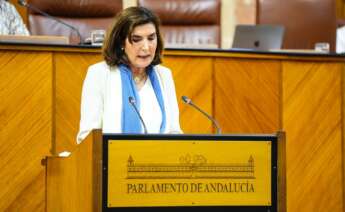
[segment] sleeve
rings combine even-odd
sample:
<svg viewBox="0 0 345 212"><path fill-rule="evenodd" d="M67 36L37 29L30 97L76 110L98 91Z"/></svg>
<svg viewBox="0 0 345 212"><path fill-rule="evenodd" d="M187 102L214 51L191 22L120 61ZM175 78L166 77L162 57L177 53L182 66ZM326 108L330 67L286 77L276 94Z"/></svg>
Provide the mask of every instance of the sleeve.
<svg viewBox="0 0 345 212"><path fill-rule="evenodd" d="M88 70L86 77L83 84L81 100L81 112L80 125L79 132L77 136L77 144L80 144L85 137L94 129L101 129L102 127L103 102L104 97L102 90L102 84L104 84L101 75L102 71L98 69L91 66Z"/></svg>
<svg viewBox="0 0 345 212"><path fill-rule="evenodd" d="M168 102L170 109L171 116L170 123L170 128L167 133L174 134L178 134L183 133L180 127L179 114L179 109L177 101L175 86L172 74L169 68L166 72L167 74L167 94Z"/></svg>

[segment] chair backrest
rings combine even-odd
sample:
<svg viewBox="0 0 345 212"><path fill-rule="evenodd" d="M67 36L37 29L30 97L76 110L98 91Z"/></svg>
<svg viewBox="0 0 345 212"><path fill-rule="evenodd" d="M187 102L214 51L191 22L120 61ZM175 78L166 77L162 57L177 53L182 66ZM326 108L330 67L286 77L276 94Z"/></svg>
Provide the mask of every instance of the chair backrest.
<svg viewBox="0 0 345 212"><path fill-rule="evenodd" d="M115 15L122 10L122 0L30 0L28 3L42 11L78 29L84 42L86 38L89 38L92 30L101 29L107 29L112 22ZM28 21L29 29L32 35L55 35L66 36L70 38L70 43L75 44L79 43L79 38L77 33L72 29L52 19L32 10L28 10Z"/></svg>
<svg viewBox="0 0 345 212"><path fill-rule="evenodd" d="M284 1L284 4L276 0L259 0L257 7L257 24L276 24L285 26L285 31L283 47L285 49L314 49L316 43L322 42L322 43L326 42L330 44L331 51L335 51L336 25L336 1L332 0L315 0L311 1L301 0L292 0Z"/></svg>
<svg viewBox="0 0 345 212"><path fill-rule="evenodd" d="M221 0L166 0L162 1L158 0L138 0L138 6L142 6L151 10L159 16L162 25L161 28L164 38L166 47L174 47L174 45L179 46L182 44L191 45L213 45L216 47L220 47L221 39L221 27L220 23L221 13Z"/></svg>

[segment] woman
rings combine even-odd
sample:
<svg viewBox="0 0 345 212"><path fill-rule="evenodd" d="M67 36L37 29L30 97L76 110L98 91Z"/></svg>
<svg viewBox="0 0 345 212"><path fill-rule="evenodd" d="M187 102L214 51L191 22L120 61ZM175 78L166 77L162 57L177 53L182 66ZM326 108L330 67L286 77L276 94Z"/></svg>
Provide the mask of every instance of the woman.
<svg viewBox="0 0 345 212"><path fill-rule="evenodd" d="M148 133L180 133L179 113L174 84L171 72L168 68L161 66L161 56L163 48L163 43L159 28L159 19L152 12L145 8L141 7L131 7L122 11L116 18L113 26L107 36L103 49L104 61L90 66L83 86L82 96L80 128L77 139L78 144L82 141L92 129L98 129L102 128L103 133L144 133L144 127L141 122L139 116L135 111L135 106L137 107L145 125ZM133 99L132 105L128 100Z"/></svg>
<svg viewBox="0 0 345 212"><path fill-rule="evenodd" d="M24 24L22 19L21 17L14 6L5 0L0 0L0 35L29 35L29 32Z"/></svg>

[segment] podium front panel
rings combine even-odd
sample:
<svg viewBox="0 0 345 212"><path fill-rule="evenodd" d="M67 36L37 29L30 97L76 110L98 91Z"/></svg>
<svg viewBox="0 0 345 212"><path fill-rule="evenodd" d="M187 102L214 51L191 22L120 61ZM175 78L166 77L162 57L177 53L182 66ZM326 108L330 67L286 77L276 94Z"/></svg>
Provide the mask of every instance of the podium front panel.
<svg viewBox="0 0 345 212"><path fill-rule="evenodd" d="M276 178L276 157L274 153L276 137L272 136L243 136L237 135L211 136L179 135L175 136L167 135L104 135L103 177L104 181L103 206L104 210L153 209L178 209L194 207L221 208L240 208L249 210L261 208L266 210L276 206L276 185L271 184Z"/></svg>

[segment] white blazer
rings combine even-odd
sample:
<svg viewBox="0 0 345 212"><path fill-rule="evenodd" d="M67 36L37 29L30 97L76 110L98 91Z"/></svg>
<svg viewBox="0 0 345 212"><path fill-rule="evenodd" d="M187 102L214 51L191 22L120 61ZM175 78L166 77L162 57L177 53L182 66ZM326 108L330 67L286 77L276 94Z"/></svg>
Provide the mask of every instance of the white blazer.
<svg viewBox="0 0 345 212"><path fill-rule="evenodd" d="M89 67L83 85L81 101L81 115L79 132L77 136L77 144L81 143L84 138L94 129L102 129L103 133L121 133L122 95L122 87L120 71L117 67L111 68L103 61ZM179 112L174 83L170 69L160 65L154 66L154 71L156 71L162 91L166 114L166 124L165 133L182 133L179 122Z"/></svg>

